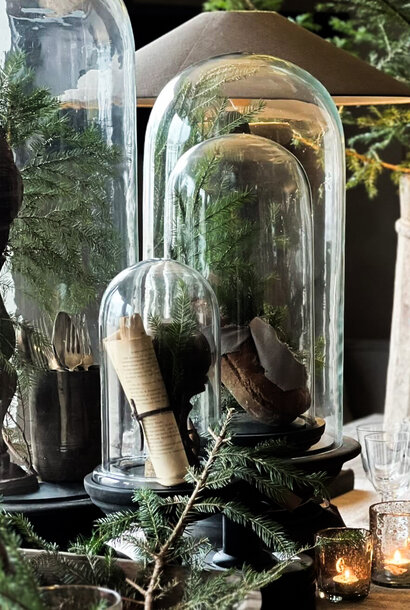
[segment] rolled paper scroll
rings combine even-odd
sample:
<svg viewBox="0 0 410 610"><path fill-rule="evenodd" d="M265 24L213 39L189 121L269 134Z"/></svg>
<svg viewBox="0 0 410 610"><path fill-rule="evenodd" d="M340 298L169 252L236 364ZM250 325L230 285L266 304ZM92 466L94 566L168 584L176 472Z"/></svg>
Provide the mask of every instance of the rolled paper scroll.
<svg viewBox="0 0 410 610"><path fill-rule="evenodd" d="M188 462L174 414L170 407L166 390L152 343L151 337L146 334L141 318L139 314L134 314L129 317L121 317L119 330L104 340L104 346L116 372L134 415L141 424L153 467L159 482L165 486L172 486L182 483L188 466Z"/></svg>

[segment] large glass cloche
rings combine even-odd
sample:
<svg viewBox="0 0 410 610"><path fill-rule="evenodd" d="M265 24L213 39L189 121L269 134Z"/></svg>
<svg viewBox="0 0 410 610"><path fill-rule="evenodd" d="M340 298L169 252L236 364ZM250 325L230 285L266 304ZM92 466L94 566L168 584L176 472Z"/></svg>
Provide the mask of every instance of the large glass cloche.
<svg viewBox="0 0 410 610"><path fill-rule="evenodd" d="M309 392L316 417L324 420L327 429L316 449L323 450L340 448L342 441L343 312L344 286L344 244L345 202L343 130L337 109L329 94L317 80L301 68L286 61L264 55L233 54L214 58L189 67L172 80L159 95L150 116L147 132L144 163L144 256L162 256L164 251L164 235L169 228L166 189L171 174L181 157L197 145L214 138L240 134L279 144L297 158L304 170L310 187L313 246L313 283L314 391ZM242 193L248 190L258 202L258 190L265 188L262 182L254 182L254 172L244 168L240 171L231 156L232 172L224 170L224 178L231 193L238 187ZM191 264L203 272L207 264L202 255L212 242L212 236L201 236L197 260L189 260ZM246 222L241 224L241 212L236 211L238 229L246 236L249 223L262 220L263 215L255 202L255 217L245 214ZM208 184L201 181L201 169L195 169L196 187L202 199L208 197ZM275 185L275 195L282 189L286 198L288 184L282 175ZM238 255L236 263L243 266L248 264L246 246ZM192 222L201 222L208 206L204 203ZM257 232L255 249L268 241L267 233L262 239ZM299 223L287 229L289 237L301 229ZM291 265L302 273L302 261L297 258ZM189 180L194 177L188 171L184 188L189 193ZM298 334L297 328L288 320L289 328ZM210 267L208 278L215 288ZM265 208L269 199L265 193L263 199ZM292 309L294 302L286 302L287 306ZM285 305L284 299L274 305ZM267 267L273 271L272 260ZM187 230L186 239L192 239ZM285 298L291 294L287 288ZM277 201L272 197L272 206Z"/></svg>

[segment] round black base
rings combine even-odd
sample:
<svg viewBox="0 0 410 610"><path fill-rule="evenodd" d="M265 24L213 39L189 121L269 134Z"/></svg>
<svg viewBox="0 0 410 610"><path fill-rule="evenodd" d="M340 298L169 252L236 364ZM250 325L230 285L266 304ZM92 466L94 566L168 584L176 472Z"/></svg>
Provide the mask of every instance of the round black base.
<svg viewBox="0 0 410 610"><path fill-rule="evenodd" d="M114 487L96 482L93 478L93 473L89 473L84 479L84 487L92 502L106 514L135 508L135 504L133 500L135 489L129 488L129 489ZM155 484L154 492L161 496L180 495L190 493L191 487L187 485L169 487L165 487ZM143 487L149 487L147 484Z"/></svg>
<svg viewBox="0 0 410 610"><path fill-rule="evenodd" d="M372 583L378 586L382 587L400 589L410 589L410 582L402 583L387 582L382 580L380 580L376 577L372 576Z"/></svg>
<svg viewBox="0 0 410 610"><path fill-rule="evenodd" d="M27 517L33 526L37 534L49 541L57 543L61 549L66 549L69 543L75 540L80 535L86 537L91 536L93 524L95 520L102 517L103 513L95 506L87 495L81 483L64 483L60 484L40 482L39 487L36 491L30 493L18 494L4 498L2 505L3 510L14 514L21 513Z"/></svg>
<svg viewBox="0 0 410 610"><path fill-rule="evenodd" d="M212 558L212 564L219 568L226 569L236 568L240 568L243 566L238 564L238 559L236 556L230 555L226 553L222 550L215 552Z"/></svg>
<svg viewBox="0 0 410 610"><path fill-rule="evenodd" d="M296 466L307 473L318 472L326 472L330 478L337 476L341 469L343 464L360 454L360 443L349 437L343 437L343 442L341 446L321 453L307 452L303 456L295 457L284 457L283 459L291 461ZM93 474L91 473L84 478L84 486L93 503L101 509L106 514L135 507L133 500L134 489L130 489L118 488L96 482L93 478ZM162 487L160 490L156 484L155 491L160 495L167 496L177 494L184 494L189 493L190 486L186 485L175 487Z"/></svg>
<svg viewBox="0 0 410 610"><path fill-rule="evenodd" d="M315 472L326 472L329 477L335 477L340 471L344 463L349 461L359 455L361 450L360 444L354 439L350 437L344 436L340 446L326 451L308 452L301 456L297 456L290 458L291 462L297 467L308 473Z"/></svg>
<svg viewBox="0 0 410 610"><path fill-rule="evenodd" d="M293 455L300 454L306 451L319 442L323 435L325 430L325 420L318 418L313 419L305 416L301 416L297 418L291 423L287 425L277 426L267 425L252 418L249 414L245 413L235 413L233 417L231 426L233 442L237 445L244 446L253 446L261 442L274 439L279 439L288 445Z"/></svg>

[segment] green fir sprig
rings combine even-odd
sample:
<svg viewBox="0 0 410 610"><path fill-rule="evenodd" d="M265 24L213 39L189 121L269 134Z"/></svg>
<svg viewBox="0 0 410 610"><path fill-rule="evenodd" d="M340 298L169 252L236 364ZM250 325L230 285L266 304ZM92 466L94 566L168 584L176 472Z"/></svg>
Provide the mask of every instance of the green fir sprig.
<svg viewBox="0 0 410 610"><path fill-rule="evenodd" d="M207 609L218 597L222 608L230 608L248 592L278 577L286 562L265 573L259 574L247 567L232 584L229 579L231 572L220 576L202 574L204 554L203 541L198 542L184 534L192 523L201 517L221 513L236 523L250 527L268 547L282 551L289 559L297 552L294 543L289 540L284 531L268 513L258 512L244 500L238 501L225 493L236 481L243 481L254 487L264 496L282 502L290 490L304 486L314 490L320 497L325 493L324 476L320 474L308 475L298 471L292 464L274 454L284 448L277 442L263 443L253 448L237 447L232 443L229 431L234 411L229 411L218 429L210 432L211 438L201 468L190 468L186 478L192 489L189 495L162 497L149 490L136 490L134 497L137 510L116 515L109 515L97 521L91 547L95 550L106 541L126 535L125 541L132 543L137 554L145 563L149 577L145 585L140 582L134 583L136 590L143 597L145 610L151 610L158 593L171 584L167 580L167 568L181 562L186 572L184 599L174 607L183 610L190 608ZM198 581L208 583L198 589Z"/></svg>
<svg viewBox="0 0 410 610"><path fill-rule="evenodd" d="M318 4L318 10L337 14L329 21L336 34L331 40L336 45L360 56L379 69L390 74L394 77L408 82L410 71L410 8L408 3L401 0L334 0Z"/></svg>
<svg viewBox="0 0 410 610"><path fill-rule="evenodd" d="M335 0L318 4L318 10L336 14L328 21L336 34L329 40L334 44L364 59L377 68L410 85L410 4L399 0ZM409 112L406 106L383 106L367 109L362 113L352 115L344 110L342 116L343 124L356 124L359 129L359 134L349 139L349 147L346 152L348 169L351 171L347 187L363 184L371 198L377 194L379 176L387 170L396 183L403 174L410 172L409 151ZM399 163L389 162L387 145L394 142L404 147L405 160Z"/></svg>
<svg viewBox="0 0 410 610"><path fill-rule="evenodd" d="M178 153L178 158L185 152L197 144L207 139L231 133L250 122L257 117L264 107L264 101L259 101L245 108L240 113L231 110L228 97L223 94L223 86L230 83L248 78L258 70L257 66L241 66L233 64L213 68L206 71L196 83L185 82L177 92L171 106L159 126L155 140L154 164L156 177L153 198L154 220L154 255L159 256L164 256L164 196L165 196L169 162L167 162L170 121L174 115L178 115L182 122L190 126L189 134Z"/></svg>
<svg viewBox="0 0 410 610"><path fill-rule="evenodd" d="M283 0L209 0L203 3L203 11L217 11L221 10L228 11L257 10L264 11L276 11L280 9L283 3Z"/></svg>
<svg viewBox="0 0 410 610"><path fill-rule="evenodd" d="M21 543L20 537L4 523L2 517L0 525L0 548L1 552L0 567L0 607L9 610L44 610L38 589L38 582L33 569L30 564L22 559L22 554L19 548Z"/></svg>
<svg viewBox="0 0 410 610"><path fill-rule="evenodd" d="M246 205L255 201L255 195L251 189L237 189L230 191L225 181L220 179L220 166L224 159L216 147L212 153L199 160L195 165L195 187L191 195L186 191L183 184L176 183L172 194L175 212L172 257L194 267L207 277L210 271L217 279L214 286L222 314L234 323L244 323L251 320L259 312L261 296L261 280L256 277L254 266L250 259L253 241L257 228L256 222L246 220L241 214ZM207 206L205 212L201 215L204 193L211 201ZM200 243L205 243L204 253L197 250ZM228 167L221 176L229 175ZM241 287L234 291L231 289L234 285Z"/></svg>
<svg viewBox="0 0 410 610"><path fill-rule="evenodd" d="M148 489L139 489L134 493L135 509L105 516L96 522L92 537L87 540L79 539L69 550L82 555L78 558L60 554L56 546L37 536L28 520L20 515L0 513L0 538L6 550L0 566L0 599L14 600L9 610L43 610L37 588L40 581L47 584L53 579L55 584L90 584L111 587L129 597L138 600L144 610L150 610L168 596L178 596L170 606L175 610L206 610L217 605L222 610L230 610L250 592L260 588L277 579L296 553L300 551L266 510L261 510L263 503L258 505L236 500L230 488L240 480L252 486L265 497L273 498L281 504L291 489L307 487L321 497L325 493L323 474L305 475L278 454L285 448L278 441L259 444L253 448L235 446L229 433L233 415L232 409L226 415L218 428L209 431L210 439L201 467L190 469L186 479L191 488L188 494L163 497ZM241 571L211 572L204 570L209 543L190 534L190 526L200 517L221 513L236 523L250 527L269 549L284 552L285 559L271 569L259 572L246 565ZM140 564L134 580L127 580L105 543L118 539L131 545ZM28 560L18 548L24 540L31 547L43 549L44 553ZM13 571L9 571L9 564L17 568ZM19 536L11 532L18 529Z"/></svg>
<svg viewBox="0 0 410 610"><path fill-rule="evenodd" d="M14 152L23 181L24 195L22 207L12 226L6 255L11 259L13 274L20 273L24 278L26 290L42 309L54 315L59 309L75 312L82 309L97 298L99 291L115 273L120 250L119 239L113 227L106 190L106 182L114 177L120 158L118 149L105 143L98 128L93 125L81 131L72 126L69 111L61 109L60 101L46 89L35 87L33 71L27 67L25 53L16 52L8 55L0 74L0 127L6 135L7 141Z"/></svg>
<svg viewBox="0 0 410 610"><path fill-rule="evenodd" d="M328 22L334 33L329 39L333 44L363 59L375 67L408 84L410 83L410 3L399 0L330 0L316 4L316 10L330 15ZM350 173L347 188L363 185L371 199L378 193L378 180L382 173L388 171L394 182L398 182L400 176L410 172L408 132L409 120L407 107L391 106L383 106L376 109L365 110L363 114L354 113L354 117L344 109L341 117L344 125L353 124L359 126L360 134L349 139L349 146L346 151L347 163ZM255 1L250 3L244 0L210 0L204 4L204 10L279 10L281 3L275 0ZM311 13L303 13L290 18L299 25L320 34L322 27L313 20L315 15ZM388 142L396 142L403 146L405 151L405 159L399 163L389 161ZM305 145L314 147L316 143L304 141ZM298 137L295 133L294 144L298 145Z"/></svg>
<svg viewBox="0 0 410 610"><path fill-rule="evenodd" d="M8 243L4 254L7 259L0 276L0 365L3 386L9 386L11 401L15 386L24 412L30 388L36 375L47 368L46 358L41 359L44 336L30 323L14 317L12 322L2 303L11 287L10 270L27 297L44 313L52 319L59 309L75 313L96 302L102 288L117 271L121 248L118 235L112 223L110 205L107 193L107 185L115 176L121 160L120 151L115 147L106 144L97 126L91 126L79 132L71 122L72 111L62 108L59 100L46 89L35 86L35 73L27 66L26 55L21 52L8 53L0 72L0 130L13 154L23 182L24 194L21 207L11 226ZM30 468L31 463L23 428L16 420L6 436L9 441L24 446L23 459ZM16 330L30 339L34 360L26 357L16 347L15 334Z"/></svg>
<svg viewBox="0 0 410 610"><path fill-rule="evenodd" d="M181 278L177 283L170 314L170 321L164 321L160 316L149 316L150 333L153 337L153 343L164 383L166 388L170 406L173 410L188 457L191 462L196 460L190 439L187 425L189 413L192 408L191 398L203 390L203 377L206 377L211 362L209 345L205 337L200 331L197 317L188 288ZM194 359L197 366L191 365Z"/></svg>

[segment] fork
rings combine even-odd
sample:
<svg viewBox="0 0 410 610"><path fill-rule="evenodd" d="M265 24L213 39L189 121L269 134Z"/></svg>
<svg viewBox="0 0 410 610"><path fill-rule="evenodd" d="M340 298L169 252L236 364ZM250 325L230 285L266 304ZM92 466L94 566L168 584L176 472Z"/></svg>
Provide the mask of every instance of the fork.
<svg viewBox="0 0 410 610"><path fill-rule="evenodd" d="M40 338L38 335L38 331L34 328L28 331L22 327L21 331L22 343L26 345L29 362L33 365L35 369L44 370L48 370L48 362L42 346L40 348Z"/></svg>
<svg viewBox="0 0 410 610"><path fill-rule="evenodd" d="M81 352L79 339L77 331L75 326L72 322L69 324L67 324L66 329L64 345L64 365L69 371L73 371L83 364L82 363L83 356Z"/></svg>
<svg viewBox="0 0 410 610"><path fill-rule="evenodd" d="M80 351L82 355L82 367L87 371L91 365L92 366L94 362L91 347L91 342L90 338L86 319L85 314L81 314L75 317L75 321L77 329L80 347Z"/></svg>
<svg viewBox="0 0 410 610"><path fill-rule="evenodd" d="M48 368L52 370L56 370L60 368L60 366L55 356L52 346L50 337L50 333L43 315L37 320L36 325L40 334L42 338L41 345L41 351L46 359L48 364Z"/></svg>

